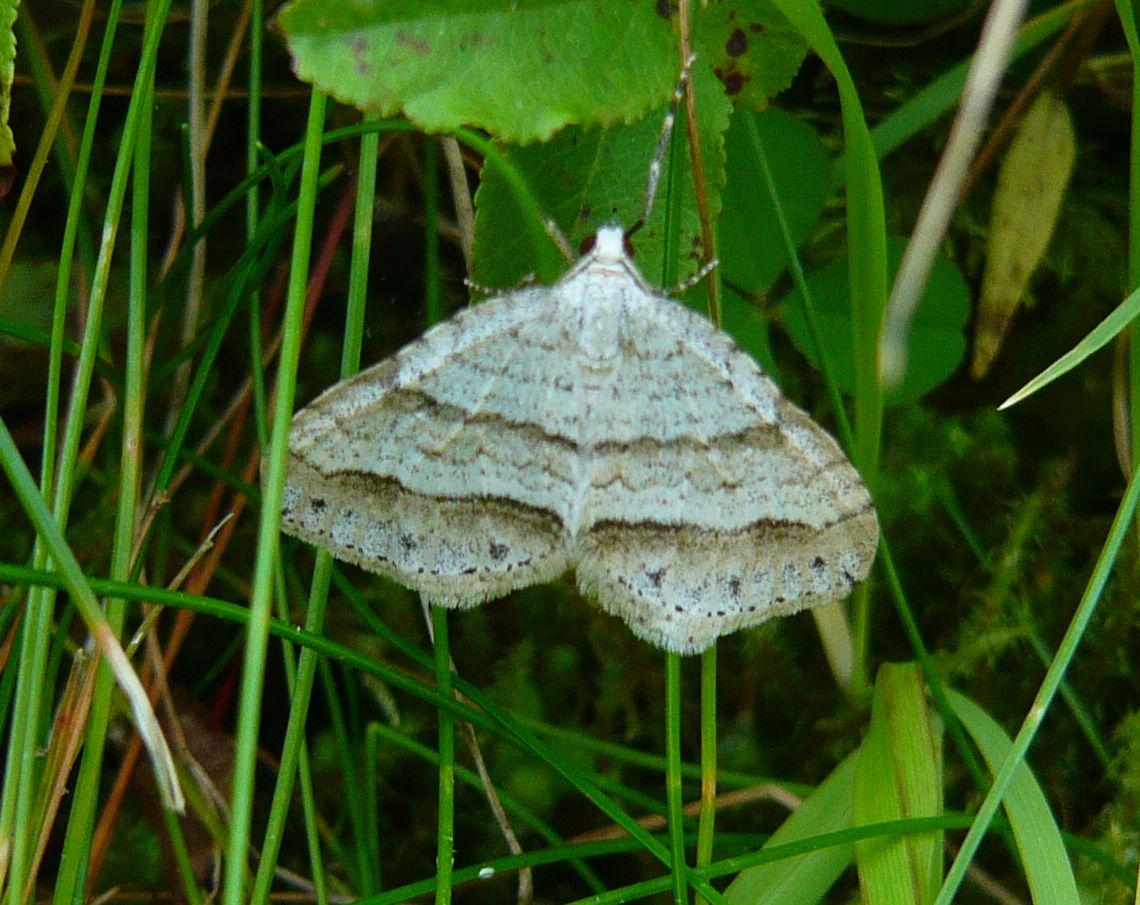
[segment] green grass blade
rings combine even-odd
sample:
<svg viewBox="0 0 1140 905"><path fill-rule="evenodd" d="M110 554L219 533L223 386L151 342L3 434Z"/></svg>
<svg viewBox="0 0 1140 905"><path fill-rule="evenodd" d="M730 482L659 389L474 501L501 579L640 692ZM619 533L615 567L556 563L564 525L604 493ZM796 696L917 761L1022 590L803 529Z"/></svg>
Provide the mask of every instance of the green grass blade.
<svg viewBox="0 0 1140 905"><path fill-rule="evenodd" d="M393 746L411 754L437 767L440 758L436 750L418 742L401 731L378 722L373 721L368 723L365 730L368 761L371 767L366 773L366 780L374 787L377 782L380 759L379 748L381 743ZM498 795L505 809L523 825L541 837L549 847L562 847L568 844L565 839L521 801L504 790L499 790ZM596 894L603 892L605 887L601 880L585 862L575 859L570 861L570 867L578 873L585 884ZM455 768L456 778L476 791L483 792L483 780L477 772L457 764ZM376 800L376 788L369 788L366 792L370 799L369 809L375 814Z"/></svg>
<svg viewBox="0 0 1140 905"><path fill-rule="evenodd" d="M777 5L827 66L835 79L840 100L845 154L844 158L847 211L847 239L851 301L851 335L856 365L855 386L855 445L848 451L873 496L877 487L882 429L883 397L877 368L878 350L886 308L888 287L885 212L881 177L877 157L855 83L818 4L809 0L778 0ZM866 686L866 651L870 640L865 632L858 632L848 689L856 695ZM856 625L868 625L868 584L855 593Z"/></svg>
<svg viewBox="0 0 1140 905"><path fill-rule="evenodd" d="M306 647L299 657L296 681L293 690L281 764L255 883L253 901L265 901L268 896L287 819L295 772L305 753L304 736L318 657ZM358 175L347 312L341 362L341 378L347 378L359 370L368 280L368 268L372 247L372 231L379 138L377 132L367 132L360 139L360 171ZM333 564L331 554L319 551L310 590L306 629L319 633L323 625ZM314 827L309 827L311 858L315 863L320 859ZM320 864L314 863L314 877L317 881L318 901L323 894ZM258 224L254 220L250 225L250 236L256 233ZM369 859L379 873L379 859Z"/></svg>
<svg viewBox="0 0 1140 905"><path fill-rule="evenodd" d="M1129 210L1127 256L1128 287L1134 290L1140 288L1140 121L1135 115L1131 119L1128 186ZM1140 35L1138 31L1136 0L1116 0L1115 5L1131 56L1132 70L1132 111L1140 107ZM1140 462L1140 431L1134 428L1140 421L1140 344L1133 333L1129 346L1129 379L1128 406L1131 425L1131 463ZM1136 903L1140 905L1140 877L1137 883Z"/></svg>
<svg viewBox="0 0 1140 905"><path fill-rule="evenodd" d="M145 408L145 370L146 310L149 281L149 194L152 146L152 112L148 104L143 108L134 160L131 202L130 289L123 401L123 431L120 460L119 489L110 574L122 580L129 578L145 448L142 438ZM104 765L103 758L112 711L114 678L105 663L99 665L81 762L72 795L72 806L53 901L58 905L71 902L80 894L86 871L85 854L90 851ZM106 603L106 617L117 638L121 637L126 611L125 601L110 598ZM186 891L189 898L197 888L187 882ZM153 93L153 77L144 89Z"/></svg>
<svg viewBox="0 0 1140 905"><path fill-rule="evenodd" d="M1073 369L1110 342L1130 324L1140 312L1140 288L1133 292L1080 342L1002 403L997 409L1003 410L1018 403Z"/></svg>
<svg viewBox="0 0 1140 905"><path fill-rule="evenodd" d="M280 352L278 389L258 542L237 726L230 829L222 894L225 905L240 905L244 900L247 853L252 815L254 774L273 585L274 566L279 539L279 517L284 488L287 435L292 413L296 369L299 357L301 324L308 274L320 160L321 136L326 106L324 97L315 92L311 100L286 309L284 336Z"/></svg>
<svg viewBox="0 0 1140 905"><path fill-rule="evenodd" d="M1008 753L1004 759L952 866L935 905L950 905L986 831L1024 759L1096 610L1125 538L1133 521L1140 496L1140 472L1134 471L1083 595L1036 696Z"/></svg>
<svg viewBox="0 0 1140 905"><path fill-rule="evenodd" d="M820 57L835 78L840 98L844 134L848 215L847 236L851 275L853 341L860 354L855 357L861 364L856 380L856 445L852 456L868 484L873 486L877 470L881 425L882 401L875 360L887 295L886 230L882 186L875 151L854 81L818 5L807 0L781 0L777 5Z"/></svg>
<svg viewBox="0 0 1140 905"><path fill-rule="evenodd" d="M129 702L139 731L156 768L156 776L166 806L181 812L185 804L177 778L172 757L143 687L100 609L92 588L36 486L4 421L0 417L0 466L5 470L20 501L58 569L83 618Z"/></svg>
<svg viewBox="0 0 1140 905"><path fill-rule="evenodd" d="M1002 802L1021 856L1034 903L1054 903L1058 905L1076 905L1081 901L1069 858L1058 826L1043 790L1027 765L1023 762L1018 765ZM949 691L950 701L960 721L977 744L990 768L996 770L1009 756L1013 746L1004 729L974 702L960 693Z"/></svg>
<svg viewBox="0 0 1140 905"><path fill-rule="evenodd" d="M418 681L406 671L288 623L269 618L267 631L275 637L288 639L344 666L373 676L385 684L436 707L448 708L456 718L495 734L550 766L602 813L631 835L646 852L667 867L671 867L671 852L659 839L641 826L608 795L602 791L594 775L538 739L536 734L494 702L487 694L453 672L452 685L471 704L441 694L435 686ZM100 594L182 608L246 626L253 619L249 608L219 599L104 579L91 579L91 584ZM432 670L432 659L387 628L344 579L334 576L339 588L365 623L407 652L419 666ZM67 585L60 575L0 561L0 580L57 588ZM711 902L723 901L718 892L704 878L702 872L686 867L687 882Z"/></svg>
<svg viewBox="0 0 1140 905"><path fill-rule="evenodd" d="M854 859L855 849L853 841L744 869L725 890L725 898L735 905L810 905L821 900ZM803 802L784 822L763 847L762 851L806 839L851 828L854 820L856 754L847 757Z"/></svg>

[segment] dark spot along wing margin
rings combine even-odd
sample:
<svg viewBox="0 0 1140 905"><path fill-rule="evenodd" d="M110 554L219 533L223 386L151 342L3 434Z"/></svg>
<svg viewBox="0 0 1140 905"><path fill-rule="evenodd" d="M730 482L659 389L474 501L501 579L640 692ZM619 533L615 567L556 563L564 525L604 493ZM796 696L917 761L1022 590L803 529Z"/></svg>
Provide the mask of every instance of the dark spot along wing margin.
<svg viewBox="0 0 1140 905"><path fill-rule="evenodd" d="M552 580L567 570L568 562L561 522L552 514L502 498L470 497L462 499L436 498L408 491L393 480L366 473L322 474L294 455L291 459L282 518L283 531L329 551L338 558L391 578L426 595L430 602L458 608L473 606L523 587Z"/></svg>

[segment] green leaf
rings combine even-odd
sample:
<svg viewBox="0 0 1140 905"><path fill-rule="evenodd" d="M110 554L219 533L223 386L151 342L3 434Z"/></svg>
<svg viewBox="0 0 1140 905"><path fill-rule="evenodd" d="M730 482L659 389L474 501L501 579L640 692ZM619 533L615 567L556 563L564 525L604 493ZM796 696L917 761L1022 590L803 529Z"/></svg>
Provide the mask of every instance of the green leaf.
<svg viewBox="0 0 1140 905"><path fill-rule="evenodd" d="M1133 321L1140 312L1140 288L1130 294L1124 301L1072 349L1035 377L998 407L1000 411L1023 400L1074 368L1111 341Z"/></svg>
<svg viewBox="0 0 1140 905"><path fill-rule="evenodd" d="M721 82L725 93L741 108L758 111L766 108L770 99L789 86L805 56L806 42L771 0L714 0L696 7L694 34L695 50L699 59L713 71Z"/></svg>
<svg viewBox="0 0 1140 905"><path fill-rule="evenodd" d="M1023 762L1018 767L1003 802L1024 867L1033 902L1039 905L1078 905L1080 899L1070 861L1062 840L1061 833L1041 787L1027 765ZM964 695L947 689L947 697L957 717L977 745L991 771L996 770L1003 764L1012 746L1009 736L984 710Z"/></svg>
<svg viewBox="0 0 1140 905"><path fill-rule="evenodd" d="M859 751L855 787L855 818L857 826L918 817L935 817L941 815L943 782L940 729L929 708L917 664L884 664L879 671L872 704L872 714L868 734ZM933 900L941 883L942 833L932 833L895 838L887 837L856 842L856 857L864 903L871 905L925 905Z"/></svg>
<svg viewBox="0 0 1140 905"><path fill-rule="evenodd" d="M725 899L735 905L808 905L820 901L854 859L854 843L833 846L793 857L751 867L741 871L724 892ZM857 754L851 754L811 793L770 838L763 848L769 848L849 828L854 822L854 795Z"/></svg>
<svg viewBox="0 0 1140 905"><path fill-rule="evenodd" d="M546 144L512 148L503 153L533 192L537 208L557 223L575 248L604 224L632 225L641 215L647 178L665 114L663 106L636 124L600 129L566 128ZM488 165L476 196L477 211L472 266L473 280L486 287L510 289L538 268L537 278L546 283L559 275L570 262L540 256L539 252L552 246L539 225L528 221L501 170ZM648 280L656 285L673 284L695 271L703 257L698 212L691 189L670 196L670 184L691 185L690 156L685 145L686 136L678 128L671 153L666 155L657 200L645 226L632 238L636 260ZM693 74L703 161L713 217L717 216L724 179L723 136L728 126L730 104L719 81L705 68L697 68ZM667 247L681 250L684 259L678 264L676 255L666 262ZM674 164L681 170L674 177Z"/></svg>
<svg viewBox="0 0 1140 905"><path fill-rule="evenodd" d="M920 398L949 377L963 360L966 346L964 332L970 309L970 294L961 273L945 257L939 256L935 261L927 288L915 314L907 346L909 367L902 383L886 395L887 404L900 404ZM827 362L838 385L848 392L854 391L855 369L850 338L851 312L846 255L807 276L819 341L826 351ZM802 295L795 289L786 299L782 320L795 345L816 367L820 367L820 357L809 327ZM901 257L906 240L895 238L890 241L888 250L892 273Z"/></svg>
<svg viewBox="0 0 1140 905"><path fill-rule="evenodd" d="M993 199L985 266L975 325L975 337L971 377L982 380L997 355L1016 308L1024 298L1036 268L1044 256L1061 211L1076 155L1076 135L1066 103L1050 91L1043 91L1025 114L1003 159Z"/></svg>
<svg viewBox="0 0 1140 905"><path fill-rule="evenodd" d="M18 0L0 0L0 168L12 167L15 150L14 138L9 123L11 92L15 71L16 49L16 39L13 29L17 16Z"/></svg>
<svg viewBox="0 0 1140 905"><path fill-rule="evenodd" d="M830 160L822 141L811 125L782 110L773 108L759 114L737 108L725 138L727 185L719 246L720 272L725 282L752 296L770 288L789 263L788 243L783 233L762 160L766 160L793 248L799 244L817 222L830 191Z"/></svg>
<svg viewBox="0 0 1140 905"><path fill-rule="evenodd" d="M726 186L718 252L723 286L721 326L772 375L776 373L768 342L768 324L753 301L770 288L789 263L789 246L796 248L818 220L830 188L830 160L820 137L808 124L775 107L758 114L737 107L725 138L726 158ZM774 188L788 233L785 237L772 192Z"/></svg>
<svg viewBox="0 0 1140 905"><path fill-rule="evenodd" d="M632 121L669 95L679 70L673 24L650 3L617 5L585 0L549 3L542 0L488 0L474 5L465 0L400 0L366 5L339 0L293 0L278 17L299 76L344 102L383 116L402 114L427 131L449 131L465 124L481 128L506 141L527 142L546 139L568 123L611 123Z"/></svg>
<svg viewBox="0 0 1140 905"><path fill-rule="evenodd" d="M466 0L391 0L385 3L360 4L344 0L293 0L278 17L299 76L347 103L383 116L403 114L426 131L450 131L466 124L484 129L501 140L522 144L545 140L566 125L610 125L633 122L669 97L680 69L675 30L667 5L648 2L615 4L604 0L485 0L475 6ZM715 2L697 8L693 28L700 64L721 76L721 91L757 106L789 83L804 57L804 46L767 1Z"/></svg>

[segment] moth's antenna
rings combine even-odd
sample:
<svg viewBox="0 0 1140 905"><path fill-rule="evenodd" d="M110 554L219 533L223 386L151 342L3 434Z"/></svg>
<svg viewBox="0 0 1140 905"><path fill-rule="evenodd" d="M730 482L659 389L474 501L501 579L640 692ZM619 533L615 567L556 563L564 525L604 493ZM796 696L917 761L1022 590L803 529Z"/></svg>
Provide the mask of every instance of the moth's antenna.
<svg viewBox="0 0 1140 905"><path fill-rule="evenodd" d="M663 159L670 140L676 117L692 67L696 59L696 54L690 54L683 66L662 127L655 153L650 165L642 214L639 220L626 231L627 238L643 226L650 216L662 170Z"/></svg>
<svg viewBox="0 0 1140 905"><path fill-rule="evenodd" d="M543 220L544 228L547 234L558 248L567 261L573 262L577 257L569 241L556 222L553 218L549 217Z"/></svg>

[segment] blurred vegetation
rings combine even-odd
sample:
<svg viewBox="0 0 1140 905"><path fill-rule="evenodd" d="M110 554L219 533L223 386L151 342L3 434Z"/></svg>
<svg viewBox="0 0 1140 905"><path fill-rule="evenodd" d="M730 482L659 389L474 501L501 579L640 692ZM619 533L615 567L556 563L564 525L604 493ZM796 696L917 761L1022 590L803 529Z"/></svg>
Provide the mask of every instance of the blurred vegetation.
<svg viewBox="0 0 1140 905"><path fill-rule="evenodd" d="M1128 294L1128 61L1121 27L1112 14L1061 56L1051 81L1075 122L1076 161L1051 241L989 374L977 381L967 374L972 323L959 293L929 316L947 317L961 347L947 358L944 332L911 349L918 362L943 357L937 373L886 411L877 507L923 638L945 682L977 702L1012 735L1021 723L1089 578L1125 485L1114 442L1113 408L1124 393L1123 353L1105 348L1073 373L1007 412L995 406L1088 333ZM628 752L664 755L663 656L587 603L566 579L452 617L450 642L458 673L516 718L536 727L564 758L613 786L634 815L661 808L661 765L636 766ZM1130 538L1056 702L1027 758L1062 828L1105 856L1073 858L1089 902L1131 902L1140 840L1140 564ZM850 697L835 682L811 619L804 615L736 635L719 644L718 730L721 768L806 792L860 744L868 723L870 695ZM83 127L102 23L96 18L61 131L0 292L0 412L35 474L41 453L50 305L70 182L64 166ZM185 289L186 239L179 231L188 179L186 150L188 13L167 24L156 77L150 198L153 287L145 484L167 436L167 397L183 347L179 311ZM329 871L352 896L352 796L365 774L365 740L372 723L433 749L437 710L341 663L322 666L308 724L312 775ZM976 3L940 2L924 21L907 21L903 4L845 2L827 11L872 125L974 51L984 10ZM377 361L420 333L425 324L425 138L414 131L382 135L364 363ZM120 461L118 412L126 325L126 254L113 267L95 395L86 414L88 446L66 536L89 575L108 575ZM198 616L169 674L197 737L206 771L226 790L242 644L235 624ZM249 418L226 442L209 448L158 519L142 573L156 587L172 579L222 513L257 480L241 468L255 441ZM382 882L386 890L433 875L437 768L419 752L384 740L376 747ZM795 290L780 268L726 302L726 323L756 332L740 340L777 373L785 393L832 427L835 415L795 318ZM24 5L11 121L21 173L40 138L54 74L63 69L81 8L63 0ZM106 859L91 888L183 892L146 771L140 769L120 802ZM74 299L86 292L142 37L142 6L116 37L85 198ZM246 176L245 42L232 47L244 6L218 2L211 5L204 71L214 80L233 50L239 75L227 84L209 154L205 190L210 209ZM495 787L568 839L604 828L604 819L556 771L498 737L479 735ZM332 252L299 368L297 398L306 401L337 379L350 248L343 234ZM889 234L908 235L947 137L945 115L881 161ZM999 146L964 196L941 255L974 307L984 268ZM289 55L275 30L264 45L261 143L275 154L302 139L310 91L291 74ZM842 149L839 113L832 77L811 55L775 106L811 128L832 158ZM250 370L248 310L231 325L191 426L190 448L221 418ZM224 301L247 238L240 206L210 228L198 352ZM252 506L240 515L195 592L238 602L248 601L257 518ZM415 594L347 566L348 583L391 630L427 651L431 646ZM271 645L263 711L256 813L266 810L289 707L279 645ZM481 791L460 783L456 803L457 864L472 865L505 852ZM402 660L334 586L325 635L380 661L392 661L429 685L431 674ZM788 813L780 801L762 800L718 815L717 856L754 850ZM842 258L843 200L831 187L799 250L811 280ZM917 656L878 577L871 596L869 670ZM0 726L10 727L22 587L0 576ZM349 199L359 152L355 137L329 146L324 163L342 168L317 203L317 247L329 233L334 208ZM446 192L441 192L444 313L467 304L464 261ZM35 533L6 484L0 486L0 563L28 564ZM83 627L66 602L56 609L51 693L63 687L70 655L85 641ZM654 859L635 848L591 863L607 889L657 874ZM1017 901L1027 898L1011 849L992 839L977 862L988 880ZM699 677L694 662L683 674L683 755L694 764L700 751ZM313 553L287 542L285 582L294 621L302 622ZM538 873L539 901L567 901L587 894L581 876L563 861ZM261 325L276 330L288 258L287 241L260 283ZM977 807L979 791L947 745L945 803L960 812ZM278 860L301 878L312 872L299 806ZM997 115L1010 108L1049 44L1012 65L999 96ZM214 841L204 832L189 836L198 882L209 889ZM513 877L458 891L459 901L501 901L514 894ZM121 714L106 757L104 797L118 770L130 724ZM49 896L59 864L61 818L39 874L39 897ZM358 122L358 110L333 105L326 129ZM967 883L961 902L991 901L984 885ZM515 826L527 850L542 845L538 833ZM69 315L68 340L83 335L76 306ZM851 901L855 884L843 882L830 900ZM167 639L178 613L167 611L158 636ZM167 246L180 258L163 272ZM0 216L7 232L13 194Z"/></svg>

